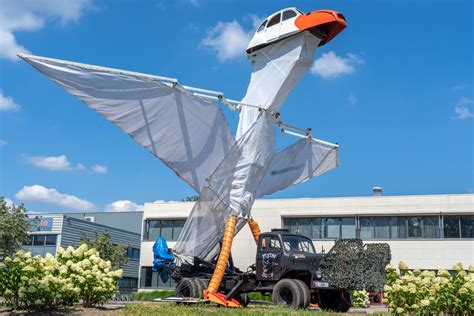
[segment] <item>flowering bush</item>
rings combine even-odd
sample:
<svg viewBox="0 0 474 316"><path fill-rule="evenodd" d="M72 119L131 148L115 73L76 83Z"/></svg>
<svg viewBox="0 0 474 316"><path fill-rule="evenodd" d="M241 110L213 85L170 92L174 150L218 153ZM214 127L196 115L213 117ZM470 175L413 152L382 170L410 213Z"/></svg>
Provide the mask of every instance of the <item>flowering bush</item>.
<svg viewBox="0 0 474 316"><path fill-rule="evenodd" d="M354 307L365 308L369 306L370 302L369 298L369 294L368 292L364 290L358 291L357 290L352 292L353 297L352 298L352 306Z"/></svg>
<svg viewBox="0 0 474 316"><path fill-rule="evenodd" d="M463 266L459 263L452 268L457 271L454 277L445 269L438 270L437 273L433 271L408 270L407 265L400 261L399 267L400 273L390 265L386 266L387 278L387 283L384 289L389 309L392 313L399 314L437 314L441 313L460 314L474 314L474 265L470 266L468 272L464 271Z"/></svg>
<svg viewBox="0 0 474 316"><path fill-rule="evenodd" d="M69 247L66 251L62 248L58 249L56 258L48 253L44 258L40 256L32 257L30 252L24 253L19 250L13 258L7 257L0 265L0 296L4 298L7 305L11 307L33 310L52 308L56 306L67 306L82 301L85 306L89 306L103 303L109 299L117 287L117 281L122 275L122 269L112 270L111 263L100 258L98 252L94 249L88 249L88 245L84 244L76 249Z"/></svg>

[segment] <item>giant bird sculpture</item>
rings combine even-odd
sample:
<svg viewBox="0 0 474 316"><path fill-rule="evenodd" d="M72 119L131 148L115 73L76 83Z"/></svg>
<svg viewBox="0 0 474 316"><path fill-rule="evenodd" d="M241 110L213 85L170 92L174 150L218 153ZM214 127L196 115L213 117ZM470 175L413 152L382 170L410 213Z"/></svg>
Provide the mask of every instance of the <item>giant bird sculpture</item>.
<svg viewBox="0 0 474 316"><path fill-rule="evenodd" d="M279 111L294 86L311 64L317 47L324 45L346 27L345 17L336 11L322 10L306 14L295 8L287 8L273 14L263 21L250 42L246 52L252 67L251 79L245 96L241 102L226 98L223 93L186 86L174 79L35 56L21 54L20 57L117 126L169 167L181 178L200 194L188 218L173 250L178 265L182 262L192 262L196 257L206 261L219 253L216 269L205 293L207 299L225 305L225 298L218 290L229 257L233 236L248 222L256 240L259 233L258 225L251 217L251 208L255 199L306 181L311 178L323 174L338 165L338 146L312 137L310 129L303 130L287 124L283 121ZM275 153L275 128L301 139L283 150ZM224 105L233 110L240 111L238 128L234 137L219 106Z"/></svg>

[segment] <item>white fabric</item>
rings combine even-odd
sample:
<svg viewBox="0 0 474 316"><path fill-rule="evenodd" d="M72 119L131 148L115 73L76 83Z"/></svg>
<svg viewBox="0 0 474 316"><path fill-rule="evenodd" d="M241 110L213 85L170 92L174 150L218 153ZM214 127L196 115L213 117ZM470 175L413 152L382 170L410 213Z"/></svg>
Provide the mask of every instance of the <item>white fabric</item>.
<svg viewBox="0 0 474 316"><path fill-rule="evenodd" d="M268 195L280 190L305 182L313 177L318 176L338 166L338 149L332 146L325 145L314 141L310 138L306 138L299 141L289 146L275 155L257 191L257 197Z"/></svg>
<svg viewBox="0 0 474 316"><path fill-rule="evenodd" d="M275 154L275 130L272 113L249 107L243 107L240 117L237 134L237 143L212 175L209 182L201 193L178 239L174 249L179 258L186 261L192 261L193 256L209 260L216 252L217 247L223 235L226 218L230 215L238 215L247 217L255 200L257 192ZM258 51L249 58L252 64L252 76L246 95L241 102L260 106L271 111L278 111L281 106L298 80L310 65L319 40L308 33L301 33ZM278 187L265 189L275 190L280 189L282 185L291 185L287 180L304 181L299 177L292 176L283 178ZM242 218L236 228L236 234L245 223ZM301 160L312 161L312 158L305 156ZM313 154L307 151L301 154Z"/></svg>
<svg viewBox="0 0 474 316"><path fill-rule="evenodd" d="M198 192L200 192L206 179L215 169L235 142L224 116L219 107L208 99L193 96L149 78L125 75L96 70L76 65L71 65L66 62L45 60L34 57L24 57L25 60L80 100L112 122L169 167L180 177Z"/></svg>
<svg viewBox="0 0 474 316"><path fill-rule="evenodd" d="M314 54L320 40L307 32L303 32L264 48L250 55L249 60L252 65L252 70L251 79L242 103L257 105L275 112L278 112L284 102L300 78L309 67L313 59ZM243 107L240 114L240 119L236 139L238 139L255 121L259 112L253 108L247 107Z"/></svg>
<svg viewBox="0 0 474 316"><path fill-rule="evenodd" d="M337 165L337 149L327 147L308 139L301 140L275 155L275 130L273 113L278 111L297 82L310 65L320 40L307 32L303 32L260 50L249 57L252 67L252 77L243 102L260 106L269 111L262 111L249 107L242 107L237 133L237 142L233 138L220 109L212 102L207 99L190 95L145 76L120 74L103 70L93 69L89 66L25 56L26 61L116 125L167 165L180 177L201 194L183 228L174 249L178 258L190 261L195 257L208 260L215 254L222 236L227 215L241 215L236 231L240 230L246 222L256 197L269 194L326 172Z"/></svg>
<svg viewBox="0 0 474 316"><path fill-rule="evenodd" d="M257 189L266 167L273 156L274 150L260 151L258 158L246 149L256 141L255 135L264 135L268 133L272 134L274 130L272 123L265 115L261 115L257 121L237 142L207 181L182 230L174 249L176 255L186 261L192 261L194 256L209 260L216 252L216 247L222 238L226 220L228 215L248 214L254 200L253 194ZM240 220L236 232L246 223ZM252 178L256 181L245 181Z"/></svg>

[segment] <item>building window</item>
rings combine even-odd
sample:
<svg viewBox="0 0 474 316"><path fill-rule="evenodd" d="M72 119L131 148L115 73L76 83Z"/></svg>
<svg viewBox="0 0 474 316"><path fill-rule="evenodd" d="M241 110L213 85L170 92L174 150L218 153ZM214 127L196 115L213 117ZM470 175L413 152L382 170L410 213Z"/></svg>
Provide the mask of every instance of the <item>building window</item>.
<svg viewBox="0 0 474 316"><path fill-rule="evenodd" d="M390 237L390 217L374 217L374 238L377 239L389 239Z"/></svg>
<svg viewBox="0 0 474 316"><path fill-rule="evenodd" d="M45 240L45 246L54 246L56 245L56 241L57 237L56 235L46 235Z"/></svg>
<svg viewBox="0 0 474 316"><path fill-rule="evenodd" d="M33 246L44 246L45 242L45 235L33 235Z"/></svg>
<svg viewBox="0 0 474 316"><path fill-rule="evenodd" d="M359 238L364 239L394 239L417 238L439 238L439 216L410 216L406 217L402 216L394 216L390 217L382 216L377 216L375 217L359 217Z"/></svg>
<svg viewBox="0 0 474 316"><path fill-rule="evenodd" d="M474 238L474 216L468 215L451 215L447 216L444 216L443 220L444 224L444 230L443 228L445 238Z"/></svg>
<svg viewBox="0 0 474 316"><path fill-rule="evenodd" d="M324 237L330 239L340 238L340 218L326 218L324 222Z"/></svg>
<svg viewBox="0 0 474 316"><path fill-rule="evenodd" d="M348 218L341 218L341 237L344 238L355 238L356 236L356 231L355 218L351 217L346 217Z"/></svg>
<svg viewBox="0 0 474 316"><path fill-rule="evenodd" d="M426 216L428 217L423 217L423 237L426 238L439 238L440 236L439 217L437 216Z"/></svg>
<svg viewBox="0 0 474 316"><path fill-rule="evenodd" d="M130 246L127 250L127 254L126 254L128 258L137 259L141 258L140 257L140 249L135 248L131 247Z"/></svg>
<svg viewBox="0 0 474 316"><path fill-rule="evenodd" d="M408 220L408 237L411 238L415 238L422 237L422 221L421 217L409 217Z"/></svg>
<svg viewBox="0 0 474 316"><path fill-rule="evenodd" d="M163 237L168 241L176 241L180 234L186 220L162 220L154 219L152 220L145 220L145 227L144 240L149 241L155 241L159 236Z"/></svg>
<svg viewBox="0 0 474 316"><path fill-rule="evenodd" d="M57 235L30 235L29 240L24 243L24 245L31 246L54 246L56 245Z"/></svg>
<svg viewBox="0 0 474 316"><path fill-rule="evenodd" d="M390 227L391 227L390 231L391 235L390 237L393 239L403 239L407 237L407 234L406 221L405 217L401 217L393 216L395 217L390 217Z"/></svg>
<svg viewBox="0 0 474 316"><path fill-rule="evenodd" d="M460 217L461 229L461 238L474 238L474 216L462 216Z"/></svg>
<svg viewBox="0 0 474 316"><path fill-rule="evenodd" d="M119 288L126 289L136 289L138 285L138 281L137 278L125 277L124 277L118 280L118 282Z"/></svg>
<svg viewBox="0 0 474 316"><path fill-rule="evenodd" d="M141 273L140 288L150 288L169 289L173 289L176 287L176 283L170 278L167 282L163 282L159 276L159 273L157 272L152 271L152 267L142 267L141 269Z"/></svg>
<svg viewBox="0 0 474 316"><path fill-rule="evenodd" d="M355 217L335 217L325 218L313 217L315 218L307 217L305 218L283 218L283 227L287 229L291 232L296 232L313 239L326 239L349 238L355 238L356 234L356 222Z"/></svg>
<svg viewBox="0 0 474 316"><path fill-rule="evenodd" d="M419 238L433 239L440 238L441 234L440 216L362 216L358 217L322 217L282 218L282 226L291 232L295 232L314 239L333 239L343 238L379 239L377 240L396 239ZM474 216L444 216L444 234L446 238L474 238Z"/></svg>
<svg viewBox="0 0 474 316"><path fill-rule="evenodd" d="M359 237L362 239L373 239L374 237L374 229L373 218L371 217L361 217L359 221L360 221L360 226Z"/></svg>

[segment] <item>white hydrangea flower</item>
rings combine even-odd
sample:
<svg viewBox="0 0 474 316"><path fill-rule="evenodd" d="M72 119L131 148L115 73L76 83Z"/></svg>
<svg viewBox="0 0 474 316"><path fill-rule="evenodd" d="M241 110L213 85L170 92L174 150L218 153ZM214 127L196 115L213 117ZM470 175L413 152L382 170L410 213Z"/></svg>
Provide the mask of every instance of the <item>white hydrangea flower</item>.
<svg viewBox="0 0 474 316"><path fill-rule="evenodd" d="M62 255L65 251L66 250L62 247L58 247L56 252L57 252L58 255Z"/></svg>

